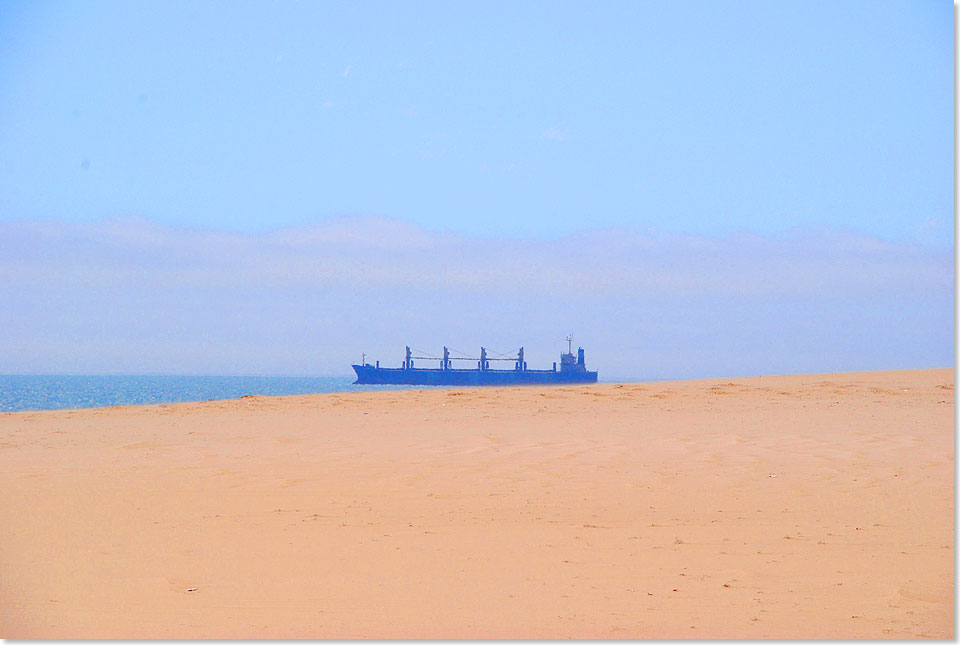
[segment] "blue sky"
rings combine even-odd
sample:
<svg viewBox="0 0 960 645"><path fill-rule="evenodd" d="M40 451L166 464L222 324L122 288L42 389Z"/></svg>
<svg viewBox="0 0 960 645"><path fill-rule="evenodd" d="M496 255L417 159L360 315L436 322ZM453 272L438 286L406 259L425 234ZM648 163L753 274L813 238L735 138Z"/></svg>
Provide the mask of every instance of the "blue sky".
<svg viewBox="0 0 960 645"><path fill-rule="evenodd" d="M573 330L602 376L667 378L953 365L954 138L953 123L953 5L947 1L637 2L6 2L0 9L0 238L0 372L344 373L361 350L386 360L405 345L525 347L531 364L548 365Z"/></svg>
<svg viewBox="0 0 960 645"><path fill-rule="evenodd" d="M950 2L903 1L853 2L441 2L6 2L0 22L0 218L89 221L130 213L164 223L242 231L312 224L334 215L355 214L402 218L425 227L479 235L550 236L598 226L625 226L707 234L744 230L775 234L797 227L821 226L948 246L953 240L953 8Z"/></svg>

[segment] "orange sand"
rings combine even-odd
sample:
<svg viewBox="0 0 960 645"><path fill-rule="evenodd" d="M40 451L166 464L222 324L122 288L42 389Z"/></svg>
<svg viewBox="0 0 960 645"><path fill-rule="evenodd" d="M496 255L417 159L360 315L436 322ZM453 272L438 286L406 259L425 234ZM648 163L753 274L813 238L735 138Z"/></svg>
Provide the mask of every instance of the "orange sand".
<svg viewBox="0 0 960 645"><path fill-rule="evenodd" d="M0 415L0 638L161 637L591 637L954 637L953 370L929 370L576 387L416 391L249 398L219 402Z"/></svg>

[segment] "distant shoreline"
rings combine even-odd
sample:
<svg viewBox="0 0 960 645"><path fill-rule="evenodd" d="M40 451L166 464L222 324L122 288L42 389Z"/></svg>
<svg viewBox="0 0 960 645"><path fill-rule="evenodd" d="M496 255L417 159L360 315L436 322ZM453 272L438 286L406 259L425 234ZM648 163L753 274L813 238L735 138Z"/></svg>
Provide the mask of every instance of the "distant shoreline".
<svg viewBox="0 0 960 645"><path fill-rule="evenodd" d="M378 385L353 385L354 376L267 376L245 375L103 374L0 374L0 413L33 412L194 403L235 400L245 396L267 396L276 397L321 394L414 390L455 389L469 386ZM628 379L612 380L600 379L598 385L653 383L674 383L786 377L811 377L838 374L846 375L907 372L923 370L888 370L884 371L796 374L732 377L725 376L702 379Z"/></svg>

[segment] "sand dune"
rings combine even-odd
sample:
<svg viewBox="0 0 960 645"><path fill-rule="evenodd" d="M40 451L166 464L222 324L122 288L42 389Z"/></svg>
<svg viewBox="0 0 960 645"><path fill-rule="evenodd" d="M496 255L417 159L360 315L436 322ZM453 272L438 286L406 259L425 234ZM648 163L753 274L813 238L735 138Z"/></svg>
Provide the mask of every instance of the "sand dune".
<svg viewBox="0 0 960 645"><path fill-rule="evenodd" d="M680 637L954 637L954 406L952 369L572 387L414 391L248 398L204 403L0 415L0 637L88 638L435 637Z"/></svg>

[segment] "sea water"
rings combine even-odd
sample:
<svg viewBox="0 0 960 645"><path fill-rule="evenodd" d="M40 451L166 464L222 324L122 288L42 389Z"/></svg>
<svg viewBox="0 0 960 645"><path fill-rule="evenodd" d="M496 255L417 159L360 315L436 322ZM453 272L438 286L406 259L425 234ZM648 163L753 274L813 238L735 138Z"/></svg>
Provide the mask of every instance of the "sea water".
<svg viewBox="0 0 960 645"><path fill-rule="evenodd" d="M0 412L83 408L232 399L247 395L289 395L340 392L415 389L437 389L429 386L389 385L352 385L354 377L219 376L136 375L0 375Z"/></svg>

